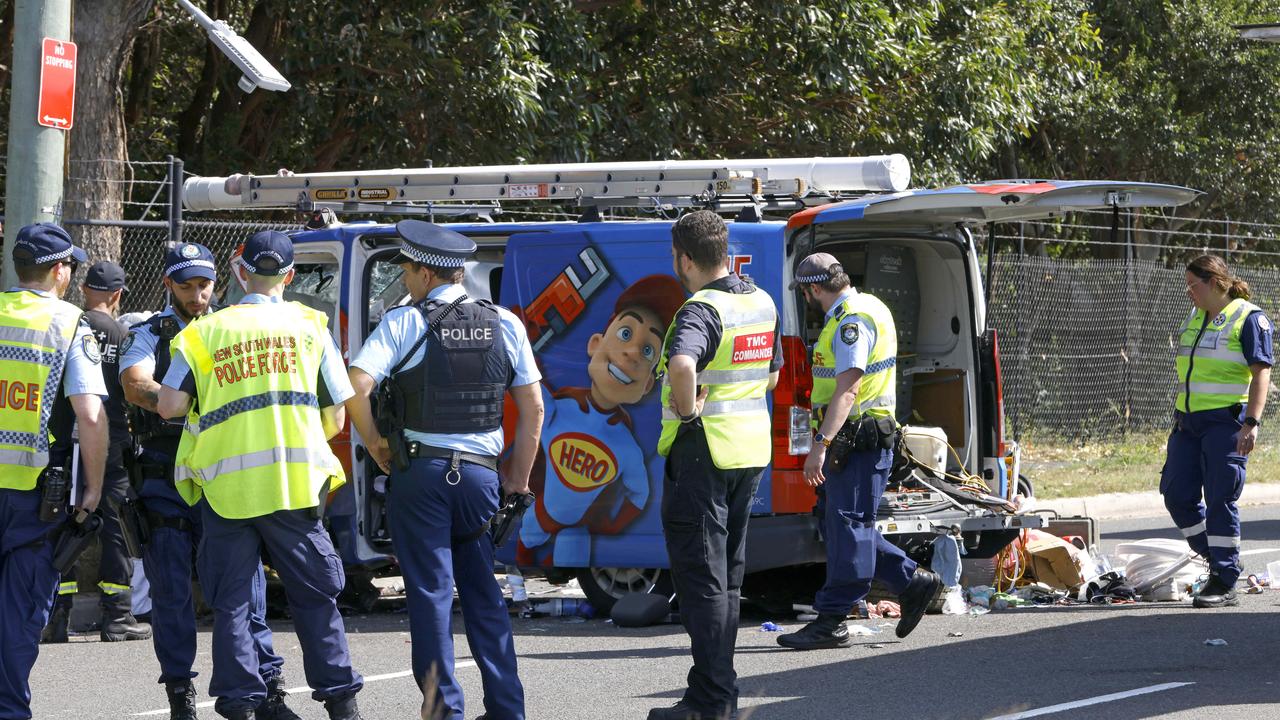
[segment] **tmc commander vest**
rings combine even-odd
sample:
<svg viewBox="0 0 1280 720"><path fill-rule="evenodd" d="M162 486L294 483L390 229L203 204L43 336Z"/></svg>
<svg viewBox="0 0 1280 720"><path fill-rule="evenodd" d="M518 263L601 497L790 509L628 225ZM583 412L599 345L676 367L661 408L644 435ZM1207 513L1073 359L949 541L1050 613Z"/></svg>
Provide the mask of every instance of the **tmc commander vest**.
<svg viewBox="0 0 1280 720"><path fill-rule="evenodd" d="M697 384L708 389L701 418L711 456L719 469L765 467L772 458L771 422L767 397L777 318L775 306L767 293L759 289L743 294L704 289L694 294L686 303L702 303L717 311L723 331L713 359L697 375ZM670 344L674 336L674 324L668 329L658 371L664 375L661 395L662 425L658 448L661 456L668 456L681 422L669 406L671 388L665 372Z"/></svg>

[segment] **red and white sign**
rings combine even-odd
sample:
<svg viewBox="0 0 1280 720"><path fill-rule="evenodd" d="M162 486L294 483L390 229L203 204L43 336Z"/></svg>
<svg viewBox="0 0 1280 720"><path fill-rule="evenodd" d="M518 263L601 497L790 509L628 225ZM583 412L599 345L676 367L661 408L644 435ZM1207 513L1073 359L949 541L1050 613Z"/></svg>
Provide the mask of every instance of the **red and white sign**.
<svg viewBox="0 0 1280 720"><path fill-rule="evenodd" d="M773 355L774 337L774 332L764 332L738 336L734 338L733 350L731 358L731 364L759 362L772 360Z"/></svg>
<svg viewBox="0 0 1280 720"><path fill-rule="evenodd" d="M73 123L77 47L74 43L45 37L42 42L41 71L37 120L39 125L67 130L71 128Z"/></svg>

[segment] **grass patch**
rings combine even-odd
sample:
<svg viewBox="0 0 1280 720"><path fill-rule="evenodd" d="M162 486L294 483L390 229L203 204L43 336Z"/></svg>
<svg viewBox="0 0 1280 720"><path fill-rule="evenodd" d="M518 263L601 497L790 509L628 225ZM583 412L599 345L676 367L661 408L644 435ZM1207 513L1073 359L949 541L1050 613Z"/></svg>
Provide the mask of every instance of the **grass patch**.
<svg viewBox="0 0 1280 720"><path fill-rule="evenodd" d="M1157 491L1165 457L1166 433L1129 435L1121 442L1078 445L1068 443L1026 442L1022 444L1022 473L1031 480L1038 498L1059 498L1089 496L1105 493ZM1280 445L1263 430L1259 442L1259 446L1249 457L1247 482L1280 482Z"/></svg>

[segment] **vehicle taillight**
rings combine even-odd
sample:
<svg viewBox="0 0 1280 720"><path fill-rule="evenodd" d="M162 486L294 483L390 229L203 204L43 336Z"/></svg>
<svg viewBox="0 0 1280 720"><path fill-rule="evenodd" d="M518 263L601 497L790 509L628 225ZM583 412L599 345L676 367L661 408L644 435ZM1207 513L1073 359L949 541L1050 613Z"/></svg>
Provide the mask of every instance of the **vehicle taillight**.
<svg viewBox="0 0 1280 720"><path fill-rule="evenodd" d="M779 382L774 392L773 431L773 466L775 470L802 470L805 457L811 449L810 402L812 383L809 360L803 343L799 337L785 336L781 339L784 364L780 374Z"/></svg>

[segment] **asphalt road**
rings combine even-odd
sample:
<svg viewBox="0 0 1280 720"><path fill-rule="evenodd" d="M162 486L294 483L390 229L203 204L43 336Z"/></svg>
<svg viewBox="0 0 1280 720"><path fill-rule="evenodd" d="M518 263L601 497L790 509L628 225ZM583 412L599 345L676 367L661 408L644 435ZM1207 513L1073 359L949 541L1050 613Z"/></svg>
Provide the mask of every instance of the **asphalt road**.
<svg viewBox="0 0 1280 720"><path fill-rule="evenodd" d="M737 643L743 718L778 720L804 718L1182 718L1267 718L1280 716L1280 676L1277 671L1280 589L1259 595L1242 595L1240 608L1209 611L1191 609L1189 602L1122 606L1019 609L979 616L929 616L907 640L897 640L887 622L863 621L880 634L859 638L854 648L804 653L781 649L759 623L772 619L791 630L801 623L747 607ZM529 719L644 718L649 708L678 700L689 663L687 639L679 625L623 630L601 620L579 621L545 618L514 621ZM149 641L105 645L94 638L42 649L33 680L35 718L128 718L166 707ZM407 618L402 612L348 617L349 640L356 665L368 680L359 702L368 720L415 718L421 698L408 674L409 642ZM1243 552L1250 571L1261 571L1269 560L1280 560L1280 505L1245 509ZM1112 521L1104 526L1104 550L1125 539L1171 536L1166 519ZM480 676L459 633L459 677L469 700L467 720L482 713ZM289 623L275 622L277 648L285 655L289 685L303 686L301 653ZM324 709L299 690L290 703L307 720L324 719ZM210 670L208 627L202 628L198 683L203 691ZM1226 646L1205 646L1210 637L1226 640ZM215 718L209 707L200 716Z"/></svg>

